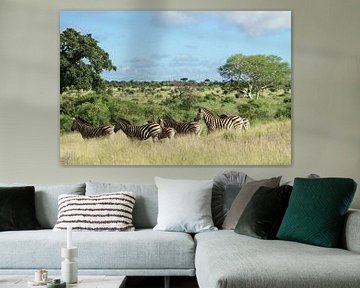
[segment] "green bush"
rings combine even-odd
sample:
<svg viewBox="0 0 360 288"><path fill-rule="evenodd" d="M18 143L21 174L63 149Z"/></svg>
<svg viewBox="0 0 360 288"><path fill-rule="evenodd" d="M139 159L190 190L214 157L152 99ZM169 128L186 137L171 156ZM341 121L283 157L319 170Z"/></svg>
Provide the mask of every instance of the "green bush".
<svg viewBox="0 0 360 288"><path fill-rule="evenodd" d="M291 100L290 96L286 97L280 97L282 98L276 97L265 97L258 99L253 99L239 105L238 104L238 109L240 116L248 118L252 121L266 121L273 120L276 118L291 118Z"/></svg>
<svg viewBox="0 0 360 288"><path fill-rule="evenodd" d="M275 117L278 118L291 118L291 99L288 97L283 100L284 105L279 108L275 114Z"/></svg>
<svg viewBox="0 0 360 288"><path fill-rule="evenodd" d="M61 133L70 131L72 117L77 116L82 117L88 121L94 126L112 123L114 125L119 118L124 118L136 125L142 125L149 120L156 120L161 117L171 117L181 122L192 121L196 114L199 106L205 107L217 114L237 115L248 118L253 123L258 121L262 122L276 119L277 118L291 118L291 94L267 96L252 100L245 97L241 97L237 98L235 94L230 92L226 95L222 89L219 96L211 92L216 90L220 91L218 84L207 85L199 88L193 85L192 88L183 87L172 89L169 93L169 87L173 87L168 83L164 83L162 88L152 83L148 88L148 96L139 90L145 91L143 84L134 82L130 83L127 82L117 86L119 91L110 96L109 86L108 91L99 93L91 92L67 91L62 94L60 100L60 129ZM159 92L155 93L155 90L164 92Z"/></svg>
<svg viewBox="0 0 360 288"><path fill-rule="evenodd" d="M248 103L245 103L238 106L238 110L240 114L240 116L245 117L252 120L252 121L257 120L263 121L264 120L269 120L274 119L275 111L271 108L273 108L270 102L265 99L259 98L261 99L257 99L249 100Z"/></svg>
<svg viewBox="0 0 360 288"><path fill-rule="evenodd" d="M229 96L227 96L221 99L221 103L234 103L236 102L234 98Z"/></svg>
<svg viewBox="0 0 360 288"><path fill-rule="evenodd" d="M60 114L60 133L63 134L71 131L71 128L73 120L71 116L63 114Z"/></svg>

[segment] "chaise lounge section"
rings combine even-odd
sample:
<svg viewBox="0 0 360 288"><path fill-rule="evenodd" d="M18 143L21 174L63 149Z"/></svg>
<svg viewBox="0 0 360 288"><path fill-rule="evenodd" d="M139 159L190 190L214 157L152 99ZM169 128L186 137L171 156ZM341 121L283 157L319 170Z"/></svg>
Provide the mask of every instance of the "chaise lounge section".
<svg viewBox="0 0 360 288"><path fill-rule="evenodd" d="M349 288L358 287L360 282L360 238L359 234L360 224L360 211L352 211L348 213L344 234L344 242L349 250L338 248L325 248L296 242L276 240L263 240L237 234L229 230L225 230L199 234L195 236L196 247L195 264L197 280L201 288L261 288L266 287L287 288L291 287L296 288L308 287L317 288L323 287L330 288Z"/></svg>

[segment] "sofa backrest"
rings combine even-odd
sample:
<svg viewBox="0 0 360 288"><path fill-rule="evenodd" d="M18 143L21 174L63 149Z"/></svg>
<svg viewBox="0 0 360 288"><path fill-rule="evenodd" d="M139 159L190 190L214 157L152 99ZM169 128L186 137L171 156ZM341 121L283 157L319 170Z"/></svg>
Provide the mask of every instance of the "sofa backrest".
<svg viewBox="0 0 360 288"><path fill-rule="evenodd" d="M157 188L155 184L128 184L114 183L92 182L91 181L86 183L86 195L96 195L105 193L125 191L130 191L134 193L136 198L135 204L133 212L133 223L136 229L143 228L153 228L157 224L158 204L158 195Z"/></svg>

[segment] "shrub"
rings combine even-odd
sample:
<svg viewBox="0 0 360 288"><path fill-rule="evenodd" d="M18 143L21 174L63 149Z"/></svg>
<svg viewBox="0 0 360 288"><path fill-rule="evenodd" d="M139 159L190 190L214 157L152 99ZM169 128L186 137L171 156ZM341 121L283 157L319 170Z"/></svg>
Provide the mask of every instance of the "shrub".
<svg viewBox="0 0 360 288"><path fill-rule="evenodd" d="M63 134L67 132L70 132L71 130L72 123L73 121L71 116L63 114L60 114L60 134Z"/></svg>
<svg viewBox="0 0 360 288"><path fill-rule="evenodd" d="M237 101L233 100L235 99L229 96L227 96L221 99L221 103L234 103Z"/></svg>
<svg viewBox="0 0 360 288"><path fill-rule="evenodd" d="M274 119L275 112L272 108L270 102L265 99L259 98L261 99L257 99L249 100L248 103L245 103L238 106L238 110L241 116L244 117L248 118L254 121L255 120L267 120Z"/></svg>

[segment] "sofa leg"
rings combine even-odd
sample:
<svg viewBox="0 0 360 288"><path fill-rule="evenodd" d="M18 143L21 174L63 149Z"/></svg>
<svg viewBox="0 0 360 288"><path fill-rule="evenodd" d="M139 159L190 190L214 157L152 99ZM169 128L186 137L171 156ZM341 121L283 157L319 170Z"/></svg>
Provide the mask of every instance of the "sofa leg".
<svg viewBox="0 0 360 288"><path fill-rule="evenodd" d="M170 276L164 276L164 288L170 288Z"/></svg>

